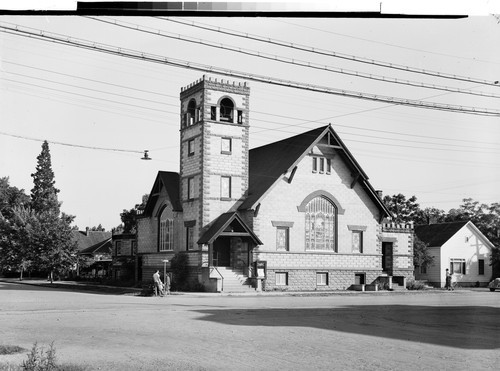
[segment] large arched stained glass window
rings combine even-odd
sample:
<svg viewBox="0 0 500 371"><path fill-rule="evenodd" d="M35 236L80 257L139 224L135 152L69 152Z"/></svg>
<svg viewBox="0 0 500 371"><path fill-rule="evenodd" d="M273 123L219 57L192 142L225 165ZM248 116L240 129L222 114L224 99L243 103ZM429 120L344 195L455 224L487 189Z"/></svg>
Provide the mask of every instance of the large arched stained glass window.
<svg viewBox="0 0 500 371"><path fill-rule="evenodd" d="M306 250L335 251L335 235L336 217L337 211L335 205L327 199L320 196L321 197L316 197L309 201L305 208L305 230Z"/></svg>

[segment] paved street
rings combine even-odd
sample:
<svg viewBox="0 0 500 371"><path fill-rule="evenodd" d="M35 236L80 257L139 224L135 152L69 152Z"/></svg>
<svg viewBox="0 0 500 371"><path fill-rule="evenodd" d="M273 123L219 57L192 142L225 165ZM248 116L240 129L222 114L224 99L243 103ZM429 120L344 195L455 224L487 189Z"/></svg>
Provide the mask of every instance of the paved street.
<svg viewBox="0 0 500 371"><path fill-rule="evenodd" d="M35 341L46 346L54 340L59 361L88 365L90 369L113 370L147 370L170 369L205 370L237 369L248 370L309 370L313 369L346 370L466 370L497 369L500 356L500 292L490 293L487 289L463 290L452 292L364 293L343 293L321 296L299 295L222 296L214 294L183 294L162 298L80 292L0 282L0 345L19 345L29 350ZM0 357L0 363L19 364L26 356L22 354Z"/></svg>

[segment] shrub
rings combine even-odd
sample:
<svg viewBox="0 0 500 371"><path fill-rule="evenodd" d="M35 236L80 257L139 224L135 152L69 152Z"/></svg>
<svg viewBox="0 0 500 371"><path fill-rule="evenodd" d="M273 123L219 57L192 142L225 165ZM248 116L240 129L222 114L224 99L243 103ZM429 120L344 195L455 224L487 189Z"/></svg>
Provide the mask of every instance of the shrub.
<svg viewBox="0 0 500 371"><path fill-rule="evenodd" d="M406 284L406 288L409 290L421 290L425 289L425 283L414 279L412 278L408 278Z"/></svg>
<svg viewBox="0 0 500 371"><path fill-rule="evenodd" d="M52 342L50 345L49 349L44 352L44 348L38 348L38 344L35 342L32 348L30 353L28 355L28 359L24 361L21 366L25 371L53 371L57 370L56 365L56 360L55 349Z"/></svg>
<svg viewBox="0 0 500 371"><path fill-rule="evenodd" d="M0 355L6 355L18 353L24 351L25 349L18 346L6 345L0 345Z"/></svg>

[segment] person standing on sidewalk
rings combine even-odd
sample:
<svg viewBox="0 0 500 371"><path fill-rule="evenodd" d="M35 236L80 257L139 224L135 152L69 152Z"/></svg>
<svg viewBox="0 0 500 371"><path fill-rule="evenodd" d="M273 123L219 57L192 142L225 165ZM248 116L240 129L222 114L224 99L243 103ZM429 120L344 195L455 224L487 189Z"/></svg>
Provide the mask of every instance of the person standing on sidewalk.
<svg viewBox="0 0 500 371"><path fill-rule="evenodd" d="M156 271L153 275L154 291L154 295L156 296L160 295L163 296L163 284L160 278L159 271L160 270L156 270Z"/></svg>
<svg viewBox="0 0 500 371"><path fill-rule="evenodd" d="M170 276L167 272L164 281L165 279L165 295L169 295L170 294L171 280Z"/></svg>
<svg viewBox="0 0 500 371"><path fill-rule="evenodd" d="M451 279L452 281L452 275L450 273L449 269L446 269L445 287L448 291L452 290Z"/></svg>

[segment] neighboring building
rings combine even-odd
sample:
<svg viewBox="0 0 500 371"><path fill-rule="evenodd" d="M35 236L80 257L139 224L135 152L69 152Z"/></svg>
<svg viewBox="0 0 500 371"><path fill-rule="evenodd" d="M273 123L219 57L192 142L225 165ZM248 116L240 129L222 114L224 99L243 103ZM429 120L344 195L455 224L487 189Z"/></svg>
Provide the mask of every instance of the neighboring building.
<svg viewBox="0 0 500 371"><path fill-rule="evenodd" d="M415 272L416 279L425 280L430 284L436 287L445 287L445 271L448 267L453 274L454 280L460 286L486 286L492 278L492 268L490 264L490 259L493 245L477 228L472 222L468 221L423 225L415 226L415 233L418 238L428 245L430 255L434 257L434 261L432 265L426 268L418 267Z"/></svg>
<svg viewBox="0 0 500 371"><path fill-rule="evenodd" d="M356 284L371 284L395 275L402 282L413 275L413 230L411 225L382 224L391 214L368 181L368 177L331 126L325 126L255 149L249 150L249 85L203 77L198 81L181 90L180 173L166 172L158 173L143 213L138 220L137 241L143 280L149 280L155 270L164 268L164 261L168 259L167 268L177 252L187 253L191 282L201 284L209 291L234 290L238 288L237 278L243 283L263 284L264 290L321 290L346 289Z"/></svg>
<svg viewBox="0 0 500 371"><path fill-rule="evenodd" d="M136 235L133 233L123 233L119 234L113 234L112 239L112 278L118 280L132 280L137 281L142 274L139 270L139 266L137 258L137 244Z"/></svg>
<svg viewBox="0 0 500 371"><path fill-rule="evenodd" d="M89 278L101 277L105 277L109 275L109 270L111 263L111 232L91 231L87 228L85 232L79 231L73 231L73 238L77 243L77 254L80 258L77 267L77 276ZM82 264L82 259L86 259L86 264Z"/></svg>

